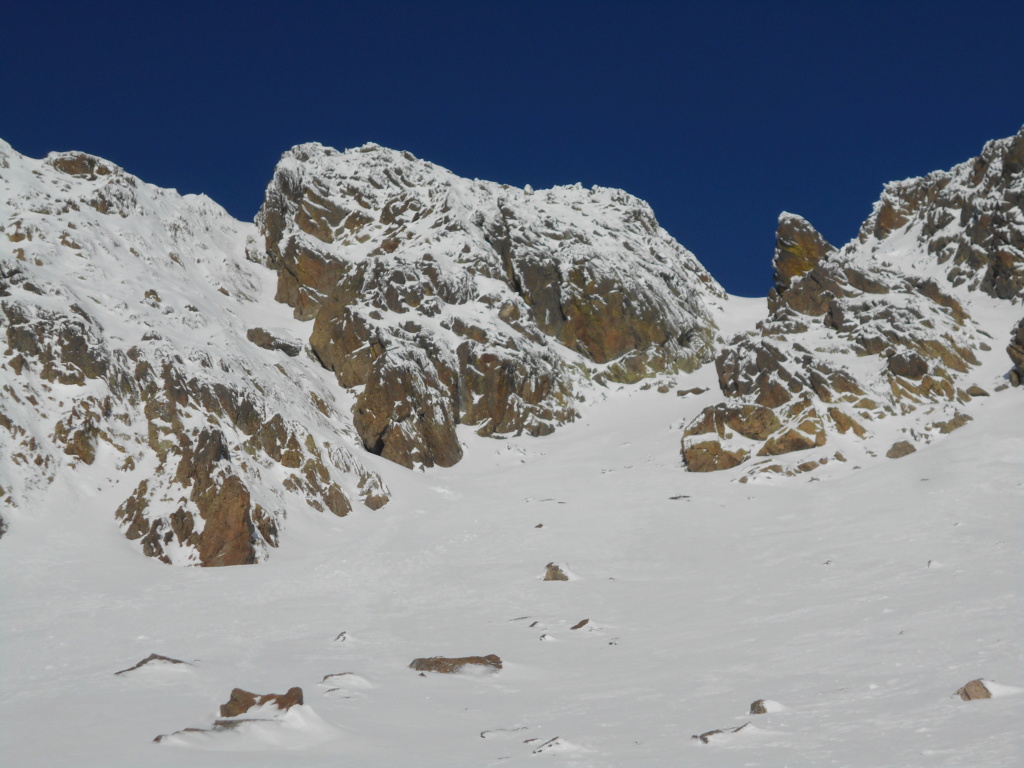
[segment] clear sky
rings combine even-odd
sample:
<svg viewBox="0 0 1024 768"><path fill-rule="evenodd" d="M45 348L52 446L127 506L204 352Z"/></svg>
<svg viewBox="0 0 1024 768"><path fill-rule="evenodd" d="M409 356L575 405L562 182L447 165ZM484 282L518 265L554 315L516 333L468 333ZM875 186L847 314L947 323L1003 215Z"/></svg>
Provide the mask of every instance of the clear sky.
<svg viewBox="0 0 1024 768"><path fill-rule="evenodd" d="M578 182L623 188L651 203L660 222L733 293L758 297L768 292L775 220L782 209L804 215L838 246L854 236L885 182L948 167L977 154L986 140L1013 134L1024 124L1024 3L861 2L851 3L718 2L709 4L628 2L327 2L23 3L5 3L0 54L0 136L30 157L68 148L100 154L151 183L210 195L238 218L252 220L279 154L294 144L313 140L342 149L371 141L412 152L463 175L536 188Z"/></svg>

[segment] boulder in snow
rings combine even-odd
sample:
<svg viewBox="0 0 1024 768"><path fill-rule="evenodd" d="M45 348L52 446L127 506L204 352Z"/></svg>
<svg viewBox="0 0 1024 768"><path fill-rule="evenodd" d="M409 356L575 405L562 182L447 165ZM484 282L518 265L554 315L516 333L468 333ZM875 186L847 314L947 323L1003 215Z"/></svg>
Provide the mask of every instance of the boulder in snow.
<svg viewBox="0 0 1024 768"><path fill-rule="evenodd" d="M260 695L238 688L233 689L228 702L220 706L220 714L222 718L231 718L245 713L255 707L273 704L280 710L288 710L293 706L303 704L303 693L301 687L292 687L284 694L268 694Z"/></svg>
<svg viewBox="0 0 1024 768"><path fill-rule="evenodd" d="M964 701L969 701L979 699L985 699L993 697L990 691L985 685L984 681L979 678L969 682L956 691L955 695L957 695Z"/></svg>
<svg viewBox="0 0 1024 768"><path fill-rule="evenodd" d="M423 672L429 671L449 674L458 672L467 666L477 666L486 670L497 671L502 669L502 660L495 653L485 656L476 656L452 658L438 657L417 658L409 665L412 669Z"/></svg>

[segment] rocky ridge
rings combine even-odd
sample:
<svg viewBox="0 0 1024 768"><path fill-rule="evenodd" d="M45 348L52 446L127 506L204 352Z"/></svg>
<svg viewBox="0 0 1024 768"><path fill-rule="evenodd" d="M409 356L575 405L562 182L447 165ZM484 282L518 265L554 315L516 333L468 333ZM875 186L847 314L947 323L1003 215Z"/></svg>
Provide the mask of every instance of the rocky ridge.
<svg viewBox="0 0 1024 768"><path fill-rule="evenodd" d="M607 385L628 386L655 376L666 393L669 380L713 361L724 400L706 407L684 430L681 456L691 472L741 468L739 477L797 474L863 454L899 457L970 422L966 403L989 394L995 381L978 357L1004 342L988 332L1019 311L1024 253L1022 134L986 145L980 157L944 172L888 185L857 239L837 250L799 215L780 216L767 318L724 344L715 321L730 299L693 256L661 229L648 206L625 192L577 185L537 191L463 178L407 154L372 145L341 152L312 143L294 147L279 161L254 226L235 221L209 199L147 185L106 160L79 153L57 153L32 161L0 142L0 352L0 537L6 531L2 510L42 504L54 486L113 488L111 513L145 554L174 564L225 565L258 562L276 545L288 513L306 509L343 516L359 505L378 510L390 497L374 454L405 467L451 466L463 458L458 429L469 426L483 436L544 435L573 420ZM1007 382L1024 381L1024 319L1009 330Z"/></svg>
<svg viewBox="0 0 1024 768"><path fill-rule="evenodd" d="M693 370L711 359L717 334L712 310L726 295L694 257L659 227L648 205L620 190L574 186L537 191L460 178L426 161L372 144L344 152L309 143L284 153L257 218L264 249L252 256L278 271L277 299L293 307L296 318L314 321L309 346L342 386L357 391L354 422L366 449L405 466L450 466L462 458L455 425L470 424L482 435L527 433L539 437L574 419L591 383L632 382L656 374Z"/></svg>
<svg viewBox="0 0 1024 768"><path fill-rule="evenodd" d="M951 170L888 185L857 238L840 250L833 247L802 217L785 213L780 216L773 264L775 285L768 298L769 316L756 327L729 340L714 361L725 400L707 408L684 429L682 455L690 471L714 471L748 464L746 474L806 472L852 453L886 449L871 443L883 420L895 421L898 440L887 453L896 458L971 421L961 407L975 397L988 395L988 381L979 381L977 351L990 351L993 338L971 312L987 313L998 303L1003 315L1024 298L1024 214L1024 130L1013 137L988 143L980 156ZM1008 350L1015 367L1020 365L1020 324Z"/></svg>
<svg viewBox="0 0 1024 768"><path fill-rule="evenodd" d="M0 316L3 322L3 383L0 504L24 509L45 499L57 479L81 483L86 474L121 497L112 512L126 535L148 555L174 564L227 565L258 562L276 545L288 510L309 508L344 516L358 503L377 510L390 496L381 478L358 458L365 450L407 467L455 464L463 455L456 426L469 423L482 435L544 434L575 418L589 393L607 383L688 370L710 361L717 338L712 311L726 295L694 258L659 227L647 205L621 191L567 187L541 192L461 179L438 167L373 145L342 153L316 145L297 146L281 158L255 227L235 221L208 198L155 188L101 158L67 151L32 161L0 144L3 252L0 261Z"/></svg>
<svg viewBox="0 0 1024 768"><path fill-rule="evenodd" d="M356 502L376 509L389 499L383 481L357 459L358 439L338 413L346 408L316 362L307 356L289 360L282 352L257 347L245 338L255 318L274 314L264 304L265 270L245 259L245 244L254 227L235 221L207 197L177 194L145 183L105 160L79 153L53 153L43 160L28 159L0 142L0 334L4 342L0 367L0 507L28 508L41 502L56 481L118 489L122 503L112 511L127 538L138 542L145 554L176 564L225 565L257 562L276 544L287 509L309 508L344 516Z"/></svg>

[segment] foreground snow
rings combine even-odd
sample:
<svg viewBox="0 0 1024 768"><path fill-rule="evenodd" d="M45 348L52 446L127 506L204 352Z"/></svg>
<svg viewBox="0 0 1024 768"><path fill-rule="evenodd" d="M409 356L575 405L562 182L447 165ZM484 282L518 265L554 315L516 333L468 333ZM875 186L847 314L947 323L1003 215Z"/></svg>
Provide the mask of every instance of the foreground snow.
<svg viewBox="0 0 1024 768"><path fill-rule="evenodd" d="M413 472L364 457L389 482L394 500L380 511L359 510L344 518L295 514L275 558L257 566L201 569L169 567L139 554L122 536L109 512L120 502L85 470L65 479L60 503L26 516L0 542L0 755L16 766L508 766L550 760L578 766L1019 765L1024 760L1020 583L1024 497L1024 401L1015 389L972 402L973 421L948 438L899 460L867 457L861 468L768 484L740 484L734 471L691 475L678 466L680 427L717 394L684 397L625 387L590 405L582 420L546 438L483 439L465 430L466 458L453 469ZM275 724L153 743L154 737L190 727L208 728L233 687L264 693L302 686L306 704ZM406 667L416 656L492 654L505 662L497 675L421 675ZM963 703L952 692L978 676L995 682L999 697ZM154 652L194 663L143 668L114 676ZM713 384L710 366L678 381L680 389ZM561 564L570 582L541 581L548 562ZM769 714L747 714L755 699L770 700ZM720 729L706 744L690 737Z"/></svg>

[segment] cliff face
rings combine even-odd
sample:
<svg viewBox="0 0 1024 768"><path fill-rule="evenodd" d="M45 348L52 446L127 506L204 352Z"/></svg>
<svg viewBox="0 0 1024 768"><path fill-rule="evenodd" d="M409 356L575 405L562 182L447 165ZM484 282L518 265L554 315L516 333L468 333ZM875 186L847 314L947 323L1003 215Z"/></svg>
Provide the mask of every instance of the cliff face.
<svg viewBox="0 0 1024 768"><path fill-rule="evenodd" d="M726 400L709 407L685 428L682 451L685 463L693 472L726 469L748 462L751 472L798 473L846 456L839 449L886 451L879 435L914 448L971 420L960 407L986 392L977 354L990 351L994 328L986 329L990 316L1012 317L1024 294L1024 218L1020 212L1024 186L1024 131L1013 137L988 143L979 157L947 171L888 185L856 240L837 251L802 218L787 213L780 216L775 257L775 287L768 296L769 316L755 329L730 339L715 359L720 385Z"/></svg>
<svg viewBox="0 0 1024 768"><path fill-rule="evenodd" d="M312 143L291 149L278 164L257 221L265 248L257 257L278 271L277 299L293 307L296 318L314 321L309 344L342 387L358 388L354 423L367 449L403 465L450 466L462 457L454 426L468 424L482 434L545 434L578 416L577 402L592 381L632 382L659 373L693 370L712 358L716 332L709 307L726 296L693 256L659 227L648 205L619 190L564 187L540 191L465 179L413 156L371 145L342 153Z"/></svg>

